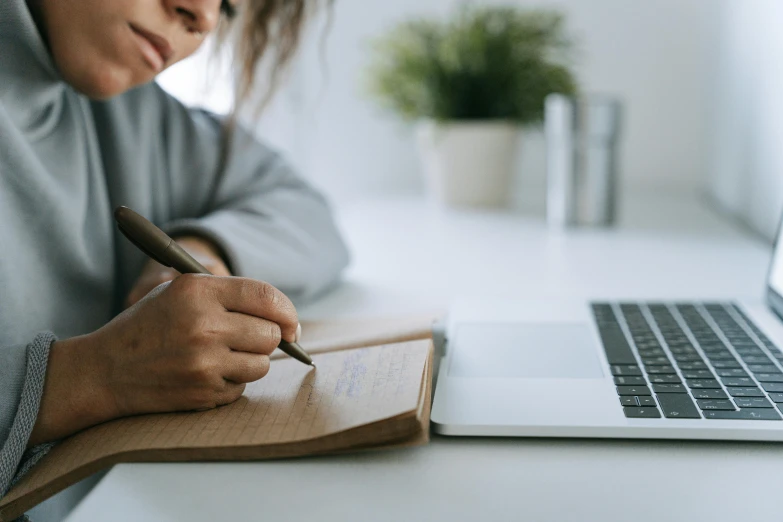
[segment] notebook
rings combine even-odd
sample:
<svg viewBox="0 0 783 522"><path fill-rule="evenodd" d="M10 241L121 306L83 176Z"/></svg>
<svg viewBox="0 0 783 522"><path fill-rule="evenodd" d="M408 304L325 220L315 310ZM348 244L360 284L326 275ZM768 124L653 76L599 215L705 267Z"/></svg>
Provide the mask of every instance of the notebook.
<svg viewBox="0 0 783 522"><path fill-rule="evenodd" d="M433 359L429 317L383 320L304 323L301 343L314 358L315 369L275 352L269 374L261 380L248 384L244 394L237 402L208 411L145 415L120 419L93 427L63 440L14 486L0 502L0 521L11 520L58 492L92 474L119 462L259 460L424 444L429 440L429 421Z"/></svg>

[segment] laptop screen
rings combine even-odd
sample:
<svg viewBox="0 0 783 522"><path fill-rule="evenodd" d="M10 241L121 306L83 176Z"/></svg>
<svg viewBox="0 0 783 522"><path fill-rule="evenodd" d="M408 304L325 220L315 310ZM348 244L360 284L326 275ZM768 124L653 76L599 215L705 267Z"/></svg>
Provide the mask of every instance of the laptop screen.
<svg viewBox="0 0 783 522"><path fill-rule="evenodd" d="M767 300L769 305L778 316L783 318L783 236L783 224L778 229L778 230L767 282Z"/></svg>

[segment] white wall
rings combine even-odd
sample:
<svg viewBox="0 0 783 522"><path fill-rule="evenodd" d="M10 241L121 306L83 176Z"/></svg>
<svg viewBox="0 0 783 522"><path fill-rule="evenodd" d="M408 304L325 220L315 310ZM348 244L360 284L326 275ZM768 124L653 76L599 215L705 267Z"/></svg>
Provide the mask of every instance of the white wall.
<svg viewBox="0 0 783 522"><path fill-rule="evenodd" d="M707 164L710 89L718 35L719 13L711 0L657 0L653 3L622 0L515 0L510 3L527 6L551 6L565 10L569 26L580 44L577 72L585 91L616 92L627 104L622 162L626 186L663 187L692 190L703 186ZM400 20L416 15L443 16L459 2L455 0L337 0L334 5L333 22L322 49L320 29L310 33L291 79L260 126L262 134L291 153L297 166L335 198L349 198L357 195L422 191L417 159L409 127L381 112L361 92L361 75L367 60L367 41ZM518 187L522 191L540 191L543 186L543 145L540 133L532 129L524 134Z"/></svg>
<svg viewBox="0 0 783 522"><path fill-rule="evenodd" d="M724 0L721 4L721 39L717 83L718 89L713 119L714 137L711 170L711 194L726 208L769 239L773 238L783 204L783 68L781 64L783 60L783 4L778 0Z"/></svg>

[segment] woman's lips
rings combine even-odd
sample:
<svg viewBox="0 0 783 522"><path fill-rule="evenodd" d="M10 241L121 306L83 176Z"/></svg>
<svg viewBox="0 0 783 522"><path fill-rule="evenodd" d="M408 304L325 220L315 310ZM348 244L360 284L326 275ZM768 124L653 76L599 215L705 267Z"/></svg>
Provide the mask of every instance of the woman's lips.
<svg viewBox="0 0 783 522"><path fill-rule="evenodd" d="M145 30L133 24L129 24L132 31L136 39L142 54L145 60L156 73L161 72L173 54L173 50L167 40L160 36Z"/></svg>

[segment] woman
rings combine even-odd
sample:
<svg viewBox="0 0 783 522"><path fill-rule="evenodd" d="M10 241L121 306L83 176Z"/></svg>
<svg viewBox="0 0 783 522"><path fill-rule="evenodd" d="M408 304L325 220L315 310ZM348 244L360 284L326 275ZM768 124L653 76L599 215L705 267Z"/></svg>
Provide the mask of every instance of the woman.
<svg viewBox="0 0 783 522"><path fill-rule="evenodd" d="M3 0L0 8L0 372L0 496L57 440L103 421L139 413L210 408L238 399L247 383L263 377L269 369L268 355L282 338L291 341L298 337L298 319L292 302L312 296L332 284L347 263L347 254L324 199L296 175L272 152L238 127L228 134L223 123L208 113L186 109L152 82L156 74L194 52L209 33L226 24L239 24L243 92L247 93L257 62L272 43L278 71L291 55L303 20L304 0L168 0ZM118 233L111 215L117 205L127 205L168 231L217 276L186 275L158 287L176 274L150 261Z"/></svg>

